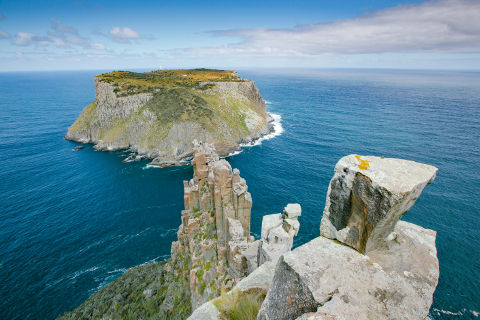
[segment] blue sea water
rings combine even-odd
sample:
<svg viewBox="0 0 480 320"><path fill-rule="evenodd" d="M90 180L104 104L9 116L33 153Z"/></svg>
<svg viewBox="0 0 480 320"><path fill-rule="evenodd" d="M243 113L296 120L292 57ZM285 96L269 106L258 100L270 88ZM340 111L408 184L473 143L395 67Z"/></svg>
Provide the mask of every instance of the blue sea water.
<svg viewBox="0 0 480 320"><path fill-rule="evenodd" d="M412 209L403 219L437 231L437 246L440 265L440 277L430 315L432 319L476 318L480 309L480 179L477 171L480 166L480 73L442 72L344 70L270 71L241 71L241 75L255 81L271 112L281 114L284 133L227 159L246 179L253 197L252 232L258 237L262 215L278 212L289 202L300 202L303 208L300 233L294 245L300 245L317 236L328 185L335 163L343 156L351 153L404 158L435 165L440 169L435 182L427 187ZM82 150L71 151L78 144L62 139L68 127L94 96L92 77L101 71L64 72L0 73L0 319L51 319L75 307L98 289L121 275L127 268L150 261L165 259L170 255L170 243L175 240L183 202L182 181L191 177L192 170L190 166L163 169L147 168L147 161L122 163L121 152L96 152L89 146Z"/></svg>

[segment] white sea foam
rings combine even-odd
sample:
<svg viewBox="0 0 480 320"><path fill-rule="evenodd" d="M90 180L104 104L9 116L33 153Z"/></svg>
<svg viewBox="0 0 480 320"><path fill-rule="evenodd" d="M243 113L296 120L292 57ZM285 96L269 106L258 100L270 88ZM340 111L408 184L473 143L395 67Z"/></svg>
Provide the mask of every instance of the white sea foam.
<svg viewBox="0 0 480 320"><path fill-rule="evenodd" d="M100 268L96 266L94 267L83 270L77 271L68 279L72 280L85 273L92 272Z"/></svg>
<svg viewBox="0 0 480 320"><path fill-rule="evenodd" d="M249 147L261 145L263 141L271 139L281 135L284 131L282 124L282 118L280 114L270 113L272 120L273 129L271 133L267 134L256 140L252 142L246 143L241 145L241 147Z"/></svg>
<svg viewBox="0 0 480 320"><path fill-rule="evenodd" d="M272 139L276 137L281 135L284 131L282 124L282 118L280 114L270 113L269 114L272 120L270 122L273 126L273 131L251 142L240 144L240 147L249 147L261 145L263 141ZM228 154L227 158L239 154L244 150L240 149ZM163 167L147 164L141 169L159 168ZM271 104L271 102L265 101L266 104Z"/></svg>
<svg viewBox="0 0 480 320"><path fill-rule="evenodd" d="M117 269L110 271L106 272L109 274L116 273L122 273L122 274L126 272L128 270L125 268L120 268L118 269Z"/></svg>
<svg viewBox="0 0 480 320"><path fill-rule="evenodd" d="M437 313L437 315L443 314L451 316L463 316L469 313L470 313L475 317L479 317L480 313L474 310L468 310L465 308L462 309L456 312L454 312L446 310L441 309L433 308L433 311Z"/></svg>

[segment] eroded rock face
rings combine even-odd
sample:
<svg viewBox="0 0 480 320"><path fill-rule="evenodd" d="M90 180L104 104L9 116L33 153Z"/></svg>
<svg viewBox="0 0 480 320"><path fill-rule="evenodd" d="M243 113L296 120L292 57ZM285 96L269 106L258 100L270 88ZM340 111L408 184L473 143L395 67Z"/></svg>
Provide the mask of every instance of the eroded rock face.
<svg viewBox="0 0 480 320"><path fill-rule="evenodd" d="M438 281L439 272L435 244L436 232L402 221L395 226L397 237L386 243L387 249L371 252L371 255L362 255L355 250L338 242L321 236L286 254L279 260L272 284L260 311L257 319L424 319L428 314L434 291Z"/></svg>
<svg viewBox="0 0 480 320"><path fill-rule="evenodd" d="M258 319L424 319L428 314L438 280L439 270L435 244L436 232L398 220L413 204L427 184L433 181L437 171L435 167L404 160L354 156L343 157L335 166L335 174L330 184L320 230L321 236L294 250L285 254L279 259L272 284L258 315Z"/></svg>
<svg viewBox="0 0 480 320"><path fill-rule="evenodd" d="M267 293L273 278L275 266L272 262L266 262L250 274L235 285L227 294L227 296L237 291L244 292L254 291ZM214 303L215 300L210 300L197 308L187 320L215 320L222 319L219 312Z"/></svg>
<svg viewBox="0 0 480 320"><path fill-rule="evenodd" d="M94 78L95 92L95 99L81 114L65 135L66 139L84 143L95 143L95 149L108 151L128 149L153 160L152 165L163 166L177 165L182 160L192 156L192 141L196 139L214 144L217 151L222 156L239 149L241 143L249 142L269 133L273 130L270 117L267 113L265 104L253 82L243 79L225 82L202 82L200 87L211 87L207 90L191 88L178 91L174 100L163 101L161 97L173 94L174 90L164 92L160 89L149 93L139 93L124 95L118 93L118 87L104 79L102 74ZM194 112L175 113L171 110L166 112L168 106L180 101L196 99L205 103L201 106ZM171 109L180 110L180 105Z"/></svg>
<svg viewBox="0 0 480 320"><path fill-rule="evenodd" d="M245 181L238 170L233 170L226 160L220 160L212 145L201 143L195 143L192 163L194 170L193 179L184 182L184 204L185 208L182 212L182 222L178 231L178 240L172 244L172 260L184 260L183 272L188 272L192 306L194 308L217 296L222 288L228 289L249 273L247 261L244 252L256 247L250 234L250 215L252 200Z"/></svg>
<svg viewBox="0 0 480 320"><path fill-rule="evenodd" d="M259 244L258 257L258 265L260 265L267 261L271 261L275 264L281 255L291 250L293 245L293 239L298 233L300 226L300 224L297 219L301 214L301 206L298 204L288 204L284 209L283 214L277 214L265 215L262 220L261 239Z"/></svg>
<svg viewBox="0 0 480 320"><path fill-rule="evenodd" d="M432 166L407 160L366 156L349 155L341 159L335 167L335 172L328 189L327 198L320 229L320 234L331 239L336 239L364 253L374 250L383 244L384 240L393 230L395 225L402 215L409 210L420 195L424 187L435 179L437 168Z"/></svg>

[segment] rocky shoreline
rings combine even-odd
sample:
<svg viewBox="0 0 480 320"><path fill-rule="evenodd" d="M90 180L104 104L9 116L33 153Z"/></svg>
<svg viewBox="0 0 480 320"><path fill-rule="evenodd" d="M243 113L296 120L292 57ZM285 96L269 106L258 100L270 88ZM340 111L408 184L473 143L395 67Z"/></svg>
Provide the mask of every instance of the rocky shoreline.
<svg viewBox="0 0 480 320"><path fill-rule="evenodd" d="M300 231L301 204L287 204L282 213L263 215L260 240L250 236L250 219L252 200L246 182L226 160L220 158L211 144L195 143L191 163L194 169L193 178L184 182L184 208L176 240L171 247L171 258L164 262L150 264L128 270L124 275L96 293L76 309L64 315L62 319L95 318L120 318L209 320L226 319L237 308L249 308L250 316L259 320L282 319L312 320L317 319L425 319L429 312L439 275L439 267L435 244L436 232L399 220L413 205L425 186L435 179L437 168L407 160L354 155L344 157L337 163L328 191L318 237L292 250L293 239Z"/></svg>

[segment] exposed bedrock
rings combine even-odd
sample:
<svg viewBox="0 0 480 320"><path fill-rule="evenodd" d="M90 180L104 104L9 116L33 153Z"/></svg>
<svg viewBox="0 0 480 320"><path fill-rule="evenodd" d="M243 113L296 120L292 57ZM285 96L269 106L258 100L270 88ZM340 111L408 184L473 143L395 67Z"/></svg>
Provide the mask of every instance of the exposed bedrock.
<svg viewBox="0 0 480 320"><path fill-rule="evenodd" d="M278 262L272 284L259 313L258 319L379 319L424 319L428 314L432 301L433 293L438 282L439 271L435 245L436 232L406 222L401 221L395 226L396 238L386 243L388 250L374 251L367 255L360 254L355 250L338 242L321 236L283 255Z"/></svg>
<svg viewBox="0 0 480 320"><path fill-rule="evenodd" d="M83 143L93 143L95 149L108 151L128 149L153 160L152 165L163 166L175 165L192 156L192 141L196 139L213 144L220 155L224 156L239 149L241 143L253 141L273 131L272 118L267 114L265 104L253 81L239 78L235 72L218 71L219 78L213 81L198 81L189 77L149 79L169 71L157 71L152 73L138 74L123 72L115 72L99 75L94 80L96 99L87 106L68 130L64 138ZM225 81L219 76L225 73L231 73L231 77ZM189 74L193 72L201 74L210 72L206 71L184 70Z"/></svg>
<svg viewBox="0 0 480 320"><path fill-rule="evenodd" d="M301 214L301 206L298 204L288 204L285 208L282 214L273 214L263 216L261 234L261 240L259 241L258 260L259 265L269 260L275 264L282 254L291 251L293 244L293 239L298 233L300 226L300 224L297 219Z"/></svg>
<svg viewBox="0 0 480 320"><path fill-rule="evenodd" d="M321 236L285 254L279 258L271 286L256 319L423 319L427 317L438 280L439 268L435 244L436 232L398 219L410 208L428 183L432 182L437 171L435 167L406 160L353 156L343 157L335 166L335 174L330 184L320 230Z"/></svg>
<svg viewBox="0 0 480 320"><path fill-rule="evenodd" d="M184 261L180 264L182 270L172 269L172 272L179 272L188 273L192 307L194 309L205 302L219 295L222 289L229 290L239 281L258 268L259 241L250 236L250 218L252 203L252 199L245 180L241 177L238 169L232 169L229 163L217 155L213 145L195 142L193 150L193 158L191 162L194 170L193 178L189 181L184 181L184 209L182 213L182 221L177 234L179 240L172 244L172 261ZM290 250L293 236L298 230L299 224L296 218L300 213L300 205L288 205L283 218L281 216L277 227L286 228L285 235L290 244L276 254L284 253ZM272 259L263 259L260 264Z"/></svg>
<svg viewBox="0 0 480 320"><path fill-rule="evenodd" d="M426 185L430 183L435 179L437 168L428 165L406 160L368 156L349 155L341 159L335 166L335 172L328 189L327 197L320 228L320 234L331 239L336 239L364 253L375 249L382 245L383 241L393 230L396 223L404 213L410 209Z"/></svg>

